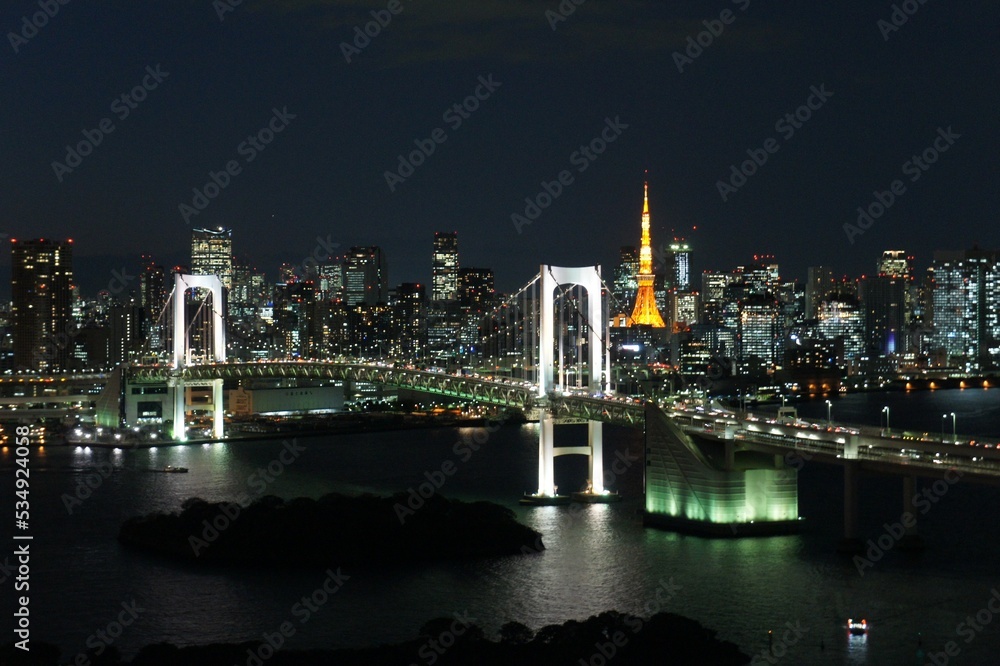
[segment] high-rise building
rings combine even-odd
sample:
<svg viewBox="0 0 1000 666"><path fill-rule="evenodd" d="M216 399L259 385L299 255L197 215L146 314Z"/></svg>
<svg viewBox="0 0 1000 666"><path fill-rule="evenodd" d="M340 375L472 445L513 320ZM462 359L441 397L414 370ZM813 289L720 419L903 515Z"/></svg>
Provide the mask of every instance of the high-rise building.
<svg viewBox="0 0 1000 666"><path fill-rule="evenodd" d="M457 232L435 232L432 261L432 301L453 301L459 298L459 268Z"/></svg>
<svg viewBox="0 0 1000 666"><path fill-rule="evenodd" d="M671 273L670 277L671 281L671 287L680 291L686 291L690 289L690 261L691 249L689 244L682 238L676 239L669 245L670 265Z"/></svg>
<svg viewBox="0 0 1000 666"><path fill-rule="evenodd" d="M867 351L872 354L884 356L905 352L906 301L908 282L906 277L898 274L881 273L878 275L861 277L859 289L864 310Z"/></svg>
<svg viewBox="0 0 1000 666"><path fill-rule="evenodd" d="M492 269L467 267L459 270L459 301L462 308L469 311L478 312L483 312L491 307L495 296L494 281L494 273Z"/></svg>
<svg viewBox="0 0 1000 666"><path fill-rule="evenodd" d="M621 246L620 251L620 261L614 272L613 279L613 291L615 303L612 309L616 312L627 313L632 311L638 286L639 258L639 253L635 246Z"/></svg>
<svg viewBox="0 0 1000 666"><path fill-rule="evenodd" d="M379 303L387 304L389 299L388 286L388 267L384 251L379 246L367 246L363 247L352 247L345 256L344 267L344 284L345 302L350 306L361 304L374 305Z"/></svg>
<svg viewBox="0 0 1000 666"><path fill-rule="evenodd" d="M817 331L823 339L836 342L838 351L838 363L842 366L852 366L859 361L865 350L865 317L861 307L856 298L852 294L833 293L821 302L817 314Z"/></svg>
<svg viewBox="0 0 1000 666"><path fill-rule="evenodd" d="M655 277L653 273L650 225L650 215L648 199L648 181L644 186L644 200L641 226L642 230L639 263L638 284L636 298L629 325L646 325L655 328L664 328L666 325L657 306L654 290Z"/></svg>
<svg viewBox="0 0 1000 666"><path fill-rule="evenodd" d="M53 372L67 369L72 353L75 329L72 325L72 290L73 286L72 239L65 242L42 239L19 241L12 239L12 314L15 369L37 372Z"/></svg>
<svg viewBox="0 0 1000 666"><path fill-rule="evenodd" d="M169 313L164 312L171 289L168 283L168 278L164 267L154 262L151 257L143 256L144 264L143 271L140 275L140 297L149 338L149 351L154 352L165 351L167 327L170 321Z"/></svg>
<svg viewBox="0 0 1000 666"><path fill-rule="evenodd" d="M427 353L427 315L426 290L424 284L410 283L403 283L395 289L392 301L393 332L390 352L392 357L410 360L422 359Z"/></svg>
<svg viewBox="0 0 1000 666"><path fill-rule="evenodd" d="M905 251L901 250L885 250L882 254L877 266L877 272L880 274L897 277L904 277L909 279L913 277L913 264L914 258L911 256L907 256Z"/></svg>
<svg viewBox="0 0 1000 666"><path fill-rule="evenodd" d="M776 362L776 354L780 333L777 301L772 297L757 293L739 303L738 339L740 359L747 368L754 371L770 371Z"/></svg>
<svg viewBox="0 0 1000 666"><path fill-rule="evenodd" d="M805 298L805 319L816 319L819 304L834 290L835 281L834 274L831 268L820 266L808 267Z"/></svg>
<svg viewBox="0 0 1000 666"><path fill-rule="evenodd" d="M931 269L933 277L932 298L933 333L930 346L941 358L942 362L959 367L966 371L977 371L1000 362L1000 252L973 249L962 252L936 252Z"/></svg>
<svg viewBox="0 0 1000 666"><path fill-rule="evenodd" d="M192 274L199 275L218 275L227 291L232 287L233 256L232 229L220 227L214 230L206 229L192 229L191 268Z"/></svg>

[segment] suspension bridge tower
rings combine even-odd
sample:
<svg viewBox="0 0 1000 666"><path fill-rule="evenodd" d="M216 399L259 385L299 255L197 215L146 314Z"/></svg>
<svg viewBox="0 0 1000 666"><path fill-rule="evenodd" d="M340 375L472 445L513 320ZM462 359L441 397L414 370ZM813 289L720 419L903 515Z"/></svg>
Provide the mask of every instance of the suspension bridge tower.
<svg viewBox="0 0 1000 666"><path fill-rule="evenodd" d="M212 434L216 439L223 436L223 379L192 380L183 378L183 369L193 364L192 349L185 312L186 295L189 290L198 289L204 290L211 299L211 348L206 358L208 362L223 363L226 359L225 325L222 311L224 306L223 295L223 285L218 275L190 275L176 274L171 306L173 338L173 356L172 371L168 381L168 392L172 394L173 408L173 439L180 441L186 440L186 414L192 406L189 402L189 387L211 387L211 400L209 404L199 403L197 409L212 410Z"/></svg>
<svg viewBox="0 0 1000 666"><path fill-rule="evenodd" d="M557 300L555 291L566 285L574 285L586 293L586 309L581 312L583 328L578 327L577 336L584 332L587 351L584 389L587 395L606 392L607 386L607 371L610 367L610 352L607 342L607 317L600 266L571 268L542 265L540 275L541 292L537 310L540 321L538 341L538 404L542 407L539 419L539 460L537 493L524 496L523 502L527 504L553 504L569 502L569 495L557 495L554 477L554 458L561 455L580 454L589 456L589 488L581 493L574 493L574 498L586 501L597 501L617 499L617 495L612 495L604 489L602 421L588 420L588 440L586 446L554 447L553 427L557 422L548 408L551 400L556 399L566 388L565 367L560 361L557 374L557 351L561 361L563 329L557 330L555 313ZM583 379L578 375L578 388Z"/></svg>

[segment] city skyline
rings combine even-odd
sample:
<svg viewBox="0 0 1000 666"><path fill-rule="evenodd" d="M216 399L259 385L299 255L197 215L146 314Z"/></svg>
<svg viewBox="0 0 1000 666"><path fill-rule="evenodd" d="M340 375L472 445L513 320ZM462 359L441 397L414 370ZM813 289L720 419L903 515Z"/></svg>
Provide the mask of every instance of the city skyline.
<svg viewBox="0 0 1000 666"><path fill-rule="evenodd" d="M466 251L484 266L495 253L520 276L540 264L612 266L617 246L634 243L635 183L649 169L655 238L688 237L696 249L694 269L735 265L751 254L774 252L790 275L804 275L809 264L840 265L848 275L870 270L861 257L885 247L904 247L919 258L934 250L1000 246L993 219L998 197L990 177L997 138L994 87L980 84L978 63L992 63L995 46L981 26L990 24L997 7L983 0L950 9L927 7L890 30L892 8L858 2L791 12L746 1L712 8L693 2L672 6L637 0L610 9L588 4L553 23L541 4L465 9L444 0L407 7L357 55L343 48L371 18L366 10L335 1L312 0L280 12L274 2L245 3L221 15L210 3L148 7L121 2L99 7L67 6L34 36L10 41L10 88L20 91L0 113L9 160L21 166L9 175L10 196L0 203L0 231L12 237L75 237L80 248L82 284L92 283L90 259L112 266L153 250L164 265L184 256L191 227L231 227L259 267L309 253L318 235L347 247L379 244L392 259L394 274L427 282L424 239L439 228L459 231ZM0 24L14 35L38 3L18 0L0 10ZM546 189L563 190L528 226L511 224ZM54 170L86 137L101 141L68 172ZM490 38L463 50L463 30L478 25ZM636 42L621 11L645 18ZM496 276L503 291L518 286L505 270ZM615 59L601 59L600 46L623 46ZM408 168L418 144L433 152ZM439 64L428 76L413 76L431 58ZM403 182L387 186L386 173L410 173ZM526 62L539 62L549 75L539 78ZM276 46L294 35L298 50Z"/></svg>

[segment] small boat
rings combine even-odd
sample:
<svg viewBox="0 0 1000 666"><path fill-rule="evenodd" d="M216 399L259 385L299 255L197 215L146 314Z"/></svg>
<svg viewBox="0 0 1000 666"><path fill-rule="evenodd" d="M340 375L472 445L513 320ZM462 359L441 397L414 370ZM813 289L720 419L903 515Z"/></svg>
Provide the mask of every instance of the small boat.
<svg viewBox="0 0 1000 666"><path fill-rule="evenodd" d="M866 619L856 620L849 618L848 621L848 629L850 634L858 636L867 634L868 626Z"/></svg>
<svg viewBox="0 0 1000 666"><path fill-rule="evenodd" d="M167 465L161 470L166 473L187 473L189 470L185 467L178 467Z"/></svg>

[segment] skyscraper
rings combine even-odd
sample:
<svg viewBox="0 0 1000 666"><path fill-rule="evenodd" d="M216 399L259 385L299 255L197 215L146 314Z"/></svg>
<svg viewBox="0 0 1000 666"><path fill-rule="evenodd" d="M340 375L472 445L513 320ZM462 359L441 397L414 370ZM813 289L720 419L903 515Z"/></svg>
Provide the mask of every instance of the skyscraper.
<svg viewBox="0 0 1000 666"><path fill-rule="evenodd" d="M939 354L942 362L959 367L966 371L977 371L1000 361L1000 252L974 249L962 252L936 252L932 266L933 282L932 301L934 331L931 342L932 350Z"/></svg>
<svg viewBox="0 0 1000 666"><path fill-rule="evenodd" d="M835 281L833 271L829 268L821 266L812 266L808 267L805 300L805 319L815 319L820 304L834 288Z"/></svg>
<svg viewBox="0 0 1000 666"><path fill-rule="evenodd" d="M216 230L202 229L192 229L191 264L192 274L201 275L218 275L224 286L227 290L232 288L233 256L232 229L220 227Z"/></svg>
<svg viewBox="0 0 1000 666"><path fill-rule="evenodd" d="M626 313L632 310L638 286L637 280L639 268L639 253L635 246L621 246L620 251L620 261L614 272L613 279L614 298L616 302L612 309L616 312Z"/></svg>
<svg viewBox="0 0 1000 666"><path fill-rule="evenodd" d="M459 298L459 265L457 232L435 232L432 261L432 301L453 301Z"/></svg>
<svg viewBox="0 0 1000 666"><path fill-rule="evenodd" d="M379 246L356 247L351 248L345 256L344 269L344 284L345 302L350 306L361 304L374 305L378 303L387 304L389 299L388 286L388 269L385 254Z"/></svg>
<svg viewBox="0 0 1000 666"><path fill-rule="evenodd" d="M665 323L657 307L654 290L654 284L655 278L652 267L652 258L650 224L650 216L648 198L648 181L644 186L644 200L642 218L642 231L639 264L639 272L637 278L638 285L636 299L629 325L647 325L656 328L665 328Z"/></svg>
<svg viewBox="0 0 1000 666"><path fill-rule="evenodd" d="M74 341L75 329L72 325L72 289L73 285L72 240L64 242L43 239L20 241L12 238L12 284L13 306L12 310L14 357L15 368L37 372L53 372L67 369Z"/></svg>
<svg viewBox="0 0 1000 666"><path fill-rule="evenodd" d="M691 246L683 239L676 239L669 246L669 252L671 259L671 273L670 278L672 283L672 287L680 291L688 291L690 288L690 262Z"/></svg>
<svg viewBox="0 0 1000 666"><path fill-rule="evenodd" d="M490 307L495 296L494 281L494 273L492 269L467 267L460 269L460 279L459 300L462 308L474 312L482 312Z"/></svg>

